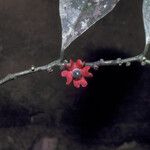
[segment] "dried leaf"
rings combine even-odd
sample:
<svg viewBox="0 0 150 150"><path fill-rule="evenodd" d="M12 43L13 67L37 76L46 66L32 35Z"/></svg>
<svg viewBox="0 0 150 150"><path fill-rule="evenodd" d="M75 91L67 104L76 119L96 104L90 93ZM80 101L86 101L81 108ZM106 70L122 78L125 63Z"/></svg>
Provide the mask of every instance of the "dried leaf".
<svg viewBox="0 0 150 150"><path fill-rule="evenodd" d="M60 13L62 28L62 50L65 50L71 43L72 42L89 28L99 20L111 11L116 5L119 1L120 0L60 0Z"/></svg>

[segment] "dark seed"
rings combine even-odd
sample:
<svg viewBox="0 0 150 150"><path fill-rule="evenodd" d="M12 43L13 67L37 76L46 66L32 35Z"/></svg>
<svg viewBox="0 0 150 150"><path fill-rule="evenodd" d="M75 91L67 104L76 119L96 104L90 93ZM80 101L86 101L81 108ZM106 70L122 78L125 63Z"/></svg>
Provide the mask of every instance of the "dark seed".
<svg viewBox="0 0 150 150"><path fill-rule="evenodd" d="M82 75L80 70L78 69L74 69L72 75L74 79L80 79Z"/></svg>

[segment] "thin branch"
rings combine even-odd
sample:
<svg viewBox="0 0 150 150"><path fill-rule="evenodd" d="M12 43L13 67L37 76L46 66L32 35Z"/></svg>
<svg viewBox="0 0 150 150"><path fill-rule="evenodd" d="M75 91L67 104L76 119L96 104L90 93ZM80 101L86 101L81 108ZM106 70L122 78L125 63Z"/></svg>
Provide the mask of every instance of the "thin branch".
<svg viewBox="0 0 150 150"><path fill-rule="evenodd" d="M150 64L149 63L145 57L141 54L142 55L139 55L132 57L124 59L118 58L115 60L106 60L106 61L102 59L99 60L95 62L90 63L86 63L86 65L88 65L94 68L96 68L102 66L112 66L117 65L122 66L120 65L126 64L126 66L131 66L129 65L133 62L139 62L143 65L147 64L146 63Z"/></svg>
<svg viewBox="0 0 150 150"><path fill-rule="evenodd" d="M19 77L27 75L33 73L41 71L51 71L49 70L53 69L54 66L59 66L60 64L60 60L56 60L46 65L37 67L32 66L30 69L22 71L23 72L19 72L12 74L8 74L7 76L0 80L0 85L1 85L7 82L15 79Z"/></svg>
<svg viewBox="0 0 150 150"><path fill-rule="evenodd" d="M49 71L49 72L53 71L53 68L56 67L64 68L64 67L67 62L61 62L61 60L59 59L57 60L56 60L46 65L37 67L32 66L30 69L23 71L12 74L8 74L7 76L0 80L0 85L1 85L8 82L9 81L13 80L20 77L33 73L41 71ZM118 58L115 60L106 60L100 59L99 61L93 62L85 63L86 66L90 66L95 69L98 69L98 67L103 66L112 66L117 65L121 66L122 64L126 64L126 66L131 66L129 65L133 62L139 62L143 65L148 64L150 65L150 60L147 60L143 54L137 56L124 59Z"/></svg>

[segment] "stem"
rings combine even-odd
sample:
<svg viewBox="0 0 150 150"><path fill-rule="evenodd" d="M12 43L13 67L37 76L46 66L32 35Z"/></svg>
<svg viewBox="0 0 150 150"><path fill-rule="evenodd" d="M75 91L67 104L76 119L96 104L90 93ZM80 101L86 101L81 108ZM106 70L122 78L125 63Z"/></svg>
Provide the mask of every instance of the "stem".
<svg viewBox="0 0 150 150"><path fill-rule="evenodd" d="M47 71L45 70L50 71L52 69L53 69L54 66L59 66L60 64L60 60L56 60L46 65L37 67L32 66L30 69L22 71L23 72L19 72L12 74L8 74L7 76L0 80L0 85L1 85L7 82L15 79L19 77L27 75L33 73L41 71Z"/></svg>
<svg viewBox="0 0 150 150"><path fill-rule="evenodd" d="M150 66L150 60L146 60L146 64L149 64Z"/></svg>
<svg viewBox="0 0 150 150"><path fill-rule="evenodd" d="M96 69L101 66L112 66L117 65L121 66L122 64L126 64L126 66L131 66L129 65L133 62L139 62L144 65L147 64L149 64L150 66L150 60L147 60L143 54L139 54L141 55L137 55L137 56L124 59L119 58L115 60L106 60L106 61L102 59L98 60L100 61L85 63L86 66L90 66L95 69ZM7 76L0 80L0 85L1 85L8 82L9 81L13 80L20 77L33 73L41 71L47 71L52 72L54 67L65 67L63 66L67 63L65 62L61 62L61 59L57 59L59 60L56 60L46 65L37 67L32 66L30 69L19 72L12 74L8 74Z"/></svg>
<svg viewBox="0 0 150 150"><path fill-rule="evenodd" d="M64 58L64 50L62 49L60 53L60 61L62 62Z"/></svg>
<svg viewBox="0 0 150 150"><path fill-rule="evenodd" d="M150 42L146 44L143 52L143 54L145 57L148 52L150 48Z"/></svg>
<svg viewBox="0 0 150 150"><path fill-rule="evenodd" d="M126 66L131 66L129 65L133 62L141 62L141 63L146 60L143 59L147 59L142 55L137 55L137 56L124 59L119 58L115 60L109 60L103 61L105 60L101 59L95 62L91 63L86 63L86 65L88 65L94 68L96 67L105 66L112 66L117 65L121 66L122 64L126 64Z"/></svg>

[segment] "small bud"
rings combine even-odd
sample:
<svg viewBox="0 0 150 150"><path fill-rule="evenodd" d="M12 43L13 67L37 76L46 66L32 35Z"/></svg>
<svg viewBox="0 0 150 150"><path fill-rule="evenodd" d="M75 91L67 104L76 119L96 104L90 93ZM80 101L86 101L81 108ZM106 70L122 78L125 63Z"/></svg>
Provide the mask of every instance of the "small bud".
<svg viewBox="0 0 150 150"><path fill-rule="evenodd" d="M119 66L122 66L123 62L122 62L121 58L117 58L117 64L118 62Z"/></svg>
<svg viewBox="0 0 150 150"><path fill-rule="evenodd" d="M146 61L146 57L144 57L143 56L142 61Z"/></svg>
<svg viewBox="0 0 150 150"><path fill-rule="evenodd" d="M145 66L146 64L145 60L144 62L143 60L141 63L142 66Z"/></svg>
<svg viewBox="0 0 150 150"><path fill-rule="evenodd" d="M120 61L119 66L122 66L123 63L121 62Z"/></svg>
<svg viewBox="0 0 150 150"><path fill-rule="evenodd" d="M100 67L96 64L94 64L93 68L96 70L100 69L98 68Z"/></svg>
<svg viewBox="0 0 150 150"><path fill-rule="evenodd" d="M31 68L32 71L35 71L35 66L32 65Z"/></svg>
<svg viewBox="0 0 150 150"><path fill-rule="evenodd" d="M47 70L49 73L53 72L53 69L52 68L48 68Z"/></svg>
<svg viewBox="0 0 150 150"><path fill-rule="evenodd" d="M117 61L120 62L121 60L121 58L117 58Z"/></svg>
<svg viewBox="0 0 150 150"><path fill-rule="evenodd" d="M127 62L126 64L126 68L127 67L131 66L131 62Z"/></svg>
<svg viewBox="0 0 150 150"><path fill-rule="evenodd" d="M100 63L104 63L104 59L100 59Z"/></svg>
<svg viewBox="0 0 150 150"><path fill-rule="evenodd" d="M141 61L141 65L144 66L146 65L146 57L143 56Z"/></svg>
<svg viewBox="0 0 150 150"><path fill-rule="evenodd" d="M67 64L69 62L66 60L64 60L64 64Z"/></svg>

